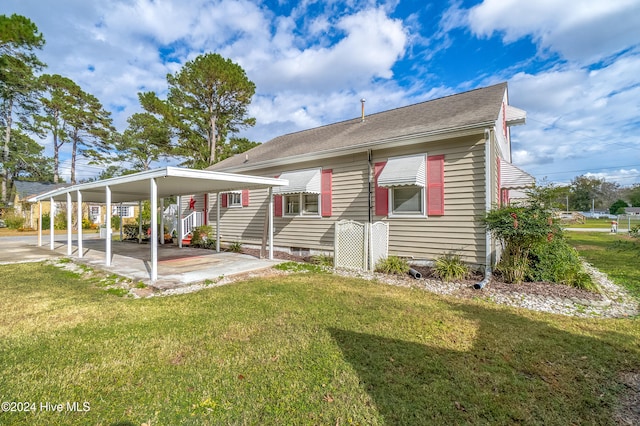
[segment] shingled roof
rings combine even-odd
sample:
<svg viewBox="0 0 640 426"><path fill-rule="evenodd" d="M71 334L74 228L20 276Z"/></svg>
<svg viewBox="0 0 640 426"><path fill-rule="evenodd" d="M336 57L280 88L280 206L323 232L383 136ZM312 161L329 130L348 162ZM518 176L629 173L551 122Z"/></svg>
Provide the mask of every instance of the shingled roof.
<svg viewBox="0 0 640 426"><path fill-rule="evenodd" d="M358 118L306 130L277 137L246 152L226 159L207 169L220 171L255 166L274 160L290 157L300 158L305 155L319 154L325 151L333 152L349 148L370 146L376 143L409 136L443 132L489 125L497 120L500 110L507 83L495 85L374 114L367 115L364 122Z"/></svg>
<svg viewBox="0 0 640 426"><path fill-rule="evenodd" d="M50 191L64 187L69 186L69 184L64 183L60 184L46 183L27 181L14 181L15 190L17 194L21 199L25 200L33 196L45 193Z"/></svg>

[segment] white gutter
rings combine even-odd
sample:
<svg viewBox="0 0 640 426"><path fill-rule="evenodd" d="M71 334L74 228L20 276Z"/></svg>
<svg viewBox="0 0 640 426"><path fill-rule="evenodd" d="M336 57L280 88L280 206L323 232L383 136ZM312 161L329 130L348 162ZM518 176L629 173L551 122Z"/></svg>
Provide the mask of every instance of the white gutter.
<svg viewBox="0 0 640 426"><path fill-rule="evenodd" d="M487 128L485 131L485 206L485 212L489 212L492 207L492 165L493 163L491 157L491 130ZM491 233L487 230L485 230L485 270L484 279L474 285L474 289L482 289L490 280L492 272L492 238Z"/></svg>

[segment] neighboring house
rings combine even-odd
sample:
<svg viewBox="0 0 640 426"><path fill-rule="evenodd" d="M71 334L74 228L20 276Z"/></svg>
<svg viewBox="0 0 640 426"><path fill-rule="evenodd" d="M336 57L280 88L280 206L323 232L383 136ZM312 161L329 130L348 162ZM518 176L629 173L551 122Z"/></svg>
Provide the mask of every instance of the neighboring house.
<svg viewBox="0 0 640 426"><path fill-rule="evenodd" d="M37 229L39 216L38 203L30 202L31 198L37 195L68 186L66 183L60 184L47 183L24 181L14 181L15 194L13 202L14 210L14 214L21 215L25 218L25 227ZM42 214L48 214L51 210L49 201L41 201Z"/></svg>
<svg viewBox="0 0 640 426"><path fill-rule="evenodd" d="M640 215L640 207L625 207L624 210L625 210L625 214L630 215L635 215L633 216Z"/></svg>
<svg viewBox="0 0 640 426"><path fill-rule="evenodd" d="M116 204L112 205L111 211L111 216L120 216L123 220L123 224L128 224L136 222L139 214L139 203L123 203L121 204ZM90 203L87 208L88 217L91 222L95 224L103 224L106 216L105 205L103 204L96 204Z"/></svg>
<svg viewBox="0 0 640 426"><path fill-rule="evenodd" d="M509 105L507 83L496 85L316 128L281 136L212 166L208 170L289 179L288 187L274 188L275 247L297 253L332 252L334 245L334 225L339 220L350 219L362 222L383 221L389 223L389 253L420 261L431 261L448 252L458 253L470 264L487 265L495 261L495 245L478 219L491 207L509 201L511 190L524 188L534 183L533 178L511 164L510 127L525 123L526 113ZM258 245L262 239L268 198L266 190L228 192L221 196L221 237L225 240ZM210 212L202 221L215 222L216 196L182 197L182 212Z"/></svg>

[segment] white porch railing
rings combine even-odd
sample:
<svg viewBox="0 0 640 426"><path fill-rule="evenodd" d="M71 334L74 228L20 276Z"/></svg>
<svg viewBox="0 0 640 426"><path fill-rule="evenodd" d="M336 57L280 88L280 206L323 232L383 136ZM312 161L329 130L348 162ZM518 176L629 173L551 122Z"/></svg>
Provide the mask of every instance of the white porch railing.
<svg viewBox="0 0 640 426"><path fill-rule="evenodd" d="M203 212L196 212L189 213L189 215L182 219L182 234L181 238L183 239L187 237L191 233L195 227L202 226L204 223L204 216Z"/></svg>

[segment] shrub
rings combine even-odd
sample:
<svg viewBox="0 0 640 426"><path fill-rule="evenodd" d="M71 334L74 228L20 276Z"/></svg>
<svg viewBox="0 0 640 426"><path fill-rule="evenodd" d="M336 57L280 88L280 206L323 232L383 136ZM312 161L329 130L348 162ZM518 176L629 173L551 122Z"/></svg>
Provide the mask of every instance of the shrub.
<svg viewBox="0 0 640 426"><path fill-rule="evenodd" d="M215 234L212 226L208 225L202 225L204 226L195 227L191 233L192 237L190 245L197 248L211 248L215 243Z"/></svg>
<svg viewBox="0 0 640 426"><path fill-rule="evenodd" d="M54 229L59 230L66 230L67 228L67 219L66 212L62 211L56 214L54 220Z"/></svg>
<svg viewBox="0 0 640 426"><path fill-rule="evenodd" d="M530 266L527 272L527 281L543 281L564 284L593 291L597 290L588 274L584 271L577 251L572 247L563 239L558 237L549 242L539 243L532 248L530 256Z"/></svg>
<svg viewBox="0 0 640 426"><path fill-rule="evenodd" d="M93 224L90 219L86 218L83 218L82 221L82 229L92 229L92 226Z"/></svg>
<svg viewBox="0 0 640 426"><path fill-rule="evenodd" d="M408 273L410 268L406 259L395 256L389 256L378 261L375 267L375 271L384 273L389 274L402 275Z"/></svg>
<svg viewBox="0 0 640 426"><path fill-rule="evenodd" d="M436 259L434 271L439 278L444 281L460 280L466 278L469 273L469 267L463 263L460 256L456 254L448 253Z"/></svg>
<svg viewBox="0 0 640 426"><path fill-rule="evenodd" d="M630 230L629 232L631 237L636 238L640 238L640 225L634 225Z"/></svg>
<svg viewBox="0 0 640 426"><path fill-rule="evenodd" d="M334 264L334 260L332 256L326 255L313 255L310 260L314 264L316 264L324 267L333 268Z"/></svg>
<svg viewBox="0 0 640 426"><path fill-rule="evenodd" d="M42 230L50 230L50 214L48 213L43 213L42 218Z"/></svg>
<svg viewBox="0 0 640 426"><path fill-rule="evenodd" d="M242 243L238 242L240 241L236 241L230 244L228 249L230 252L239 253L242 251Z"/></svg>
<svg viewBox="0 0 640 426"><path fill-rule="evenodd" d="M13 229L15 229L24 228L25 218L20 215L16 214L13 212L4 215L3 219L7 227Z"/></svg>
<svg viewBox="0 0 640 426"><path fill-rule="evenodd" d="M115 216L111 216L111 228L114 229L120 229L121 220L122 220L120 216L114 215Z"/></svg>
<svg viewBox="0 0 640 426"><path fill-rule="evenodd" d="M487 228L503 245L503 254L496 269L503 274L505 282L522 283L526 278L529 266L529 256L532 249L535 245L551 240L562 232L559 226L553 222L551 211L551 205L557 191L554 187L536 187L527 191L529 204L521 206L504 206L492 209L481 220Z"/></svg>

